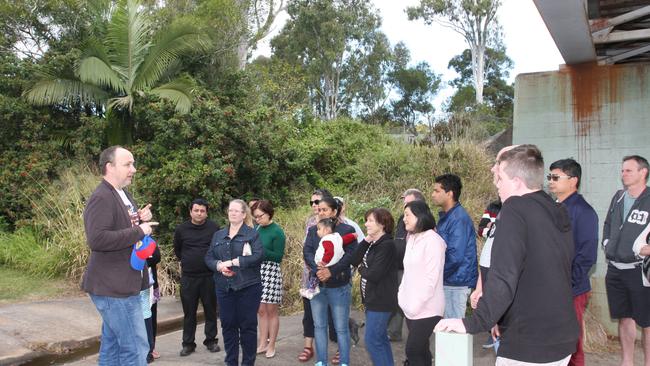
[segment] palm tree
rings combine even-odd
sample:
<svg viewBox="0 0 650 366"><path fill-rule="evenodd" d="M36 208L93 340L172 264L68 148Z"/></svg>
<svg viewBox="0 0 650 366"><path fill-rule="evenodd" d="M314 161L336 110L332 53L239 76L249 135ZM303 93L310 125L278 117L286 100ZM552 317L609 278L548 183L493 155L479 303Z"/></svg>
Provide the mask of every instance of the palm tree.
<svg viewBox="0 0 650 366"><path fill-rule="evenodd" d="M105 108L107 112L108 126L107 130L109 143L132 144L133 106L136 95L142 95L147 92L168 100L175 104L176 112L188 113L192 104L191 92L194 85L188 78L178 77L170 79L181 54L198 50L206 50L208 46L207 38L195 27L185 22L177 22L152 36L152 20L142 9L138 0L120 0L111 15L103 42L94 39L87 44L80 60L75 66L75 78L64 78L47 75L24 93L26 99L36 105L51 105L55 104L70 105L74 103L85 105L92 104Z"/></svg>

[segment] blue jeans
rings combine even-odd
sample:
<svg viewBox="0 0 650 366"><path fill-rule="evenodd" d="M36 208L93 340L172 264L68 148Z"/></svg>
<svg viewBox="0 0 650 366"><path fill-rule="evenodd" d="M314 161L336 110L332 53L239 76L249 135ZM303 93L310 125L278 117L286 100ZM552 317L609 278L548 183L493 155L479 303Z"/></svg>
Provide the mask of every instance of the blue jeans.
<svg viewBox="0 0 650 366"><path fill-rule="evenodd" d="M364 338L366 349L371 359L374 366L393 366L394 362L390 342L388 338L387 329L388 322L391 316L391 312L378 312L366 310L366 330Z"/></svg>
<svg viewBox="0 0 650 366"><path fill-rule="evenodd" d="M347 284L343 286L335 288L320 287L320 293L311 299L312 316L314 320L317 361L326 366L328 363L328 337L327 333L328 319L328 306L330 307L337 335L341 365L349 365L350 361L350 343L349 324L348 326L351 298L351 285Z"/></svg>
<svg viewBox="0 0 650 366"><path fill-rule="evenodd" d="M101 296L89 294L102 318L102 329L98 365L128 365L141 366L146 364L146 358L149 350L149 346L139 294L124 298Z"/></svg>
<svg viewBox="0 0 650 366"><path fill-rule="evenodd" d="M257 314L260 304L262 292L262 287L261 283L257 283L236 291L216 288L216 293L219 309L219 314L221 322L224 346L226 354L225 359L225 365L232 366L238 365L239 353L239 348L241 343L242 355L242 360L241 365L255 365L257 342L257 324L258 326Z"/></svg>
<svg viewBox="0 0 650 366"><path fill-rule="evenodd" d="M466 310L468 296L470 295L471 288L464 286L443 286L443 288L445 299L445 305L444 318L464 318Z"/></svg>

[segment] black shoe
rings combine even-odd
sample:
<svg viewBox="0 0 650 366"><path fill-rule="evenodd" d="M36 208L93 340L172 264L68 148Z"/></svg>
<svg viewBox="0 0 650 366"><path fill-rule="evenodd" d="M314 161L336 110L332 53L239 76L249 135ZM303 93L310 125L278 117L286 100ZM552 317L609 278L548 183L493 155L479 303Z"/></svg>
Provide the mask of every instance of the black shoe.
<svg viewBox="0 0 650 366"><path fill-rule="evenodd" d="M180 352L180 356L183 357L187 356L194 352L195 351L195 347L187 346L183 346L183 348Z"/></svg>
<svg viewBox="0 0 650 366"><path fill-rule="evenodd" d="M212 343L207 345L206 346L206 347L210 352L215 353L220 351L221 350L218 344L216 343Z"/></svg>

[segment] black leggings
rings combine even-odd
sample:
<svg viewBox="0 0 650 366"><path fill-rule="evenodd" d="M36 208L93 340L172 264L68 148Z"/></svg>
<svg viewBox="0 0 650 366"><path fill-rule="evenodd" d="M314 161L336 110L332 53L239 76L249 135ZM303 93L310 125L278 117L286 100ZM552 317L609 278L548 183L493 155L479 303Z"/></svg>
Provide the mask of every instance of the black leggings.
<svg viewBox="0 0 650 366"><path fill-rule="evenodd" d="M405 350L409 366L432 366L432 356L430 350L430 338L433 332L433 329L442 318L441 316L435 316L433 317L413 320L406 318L406 324L409 332L405 348Z"/></svg>

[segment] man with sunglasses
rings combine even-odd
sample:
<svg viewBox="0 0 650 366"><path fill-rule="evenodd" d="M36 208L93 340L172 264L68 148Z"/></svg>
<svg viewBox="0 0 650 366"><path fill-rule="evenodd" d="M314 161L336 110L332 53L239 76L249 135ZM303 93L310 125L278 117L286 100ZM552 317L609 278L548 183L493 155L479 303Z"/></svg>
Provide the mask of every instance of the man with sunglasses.
<svg viewBox="0 0 650 366"><path fill-rule="evenodd" d="M598 218L594 209L578 192L581 181L581 165L573 159L563 159L553 162L550 166L550 172L547 176L549 191L554 194L558 202L562 202L566 206L571 221L575 252L572 262L572 284L573 302L580 330L576 352L572 354L569 365L584 366L583 339L583 316L591 291L589 272L592 266L596 263L597 255L598 231Z"/></svg>
<svg viewBox="0 0 650 366"><path fill-rule="evenodd" d="M642 280L642 258L633 252L633 244L649 223L650 203L650 192L647 188L649 165L646 159L637 155L623 157L621 176L624 189L617 192L612 199L603 228L603 245L608 264L605 281L611 318L620 320L618 327L622 358L620 365L625 366L634 364L634 346L636 335L636 324L643 329L643 347L646 366L650 363L650 307L650 287L644 287ZM647 238L640 238L647 243Z"/></svg>

